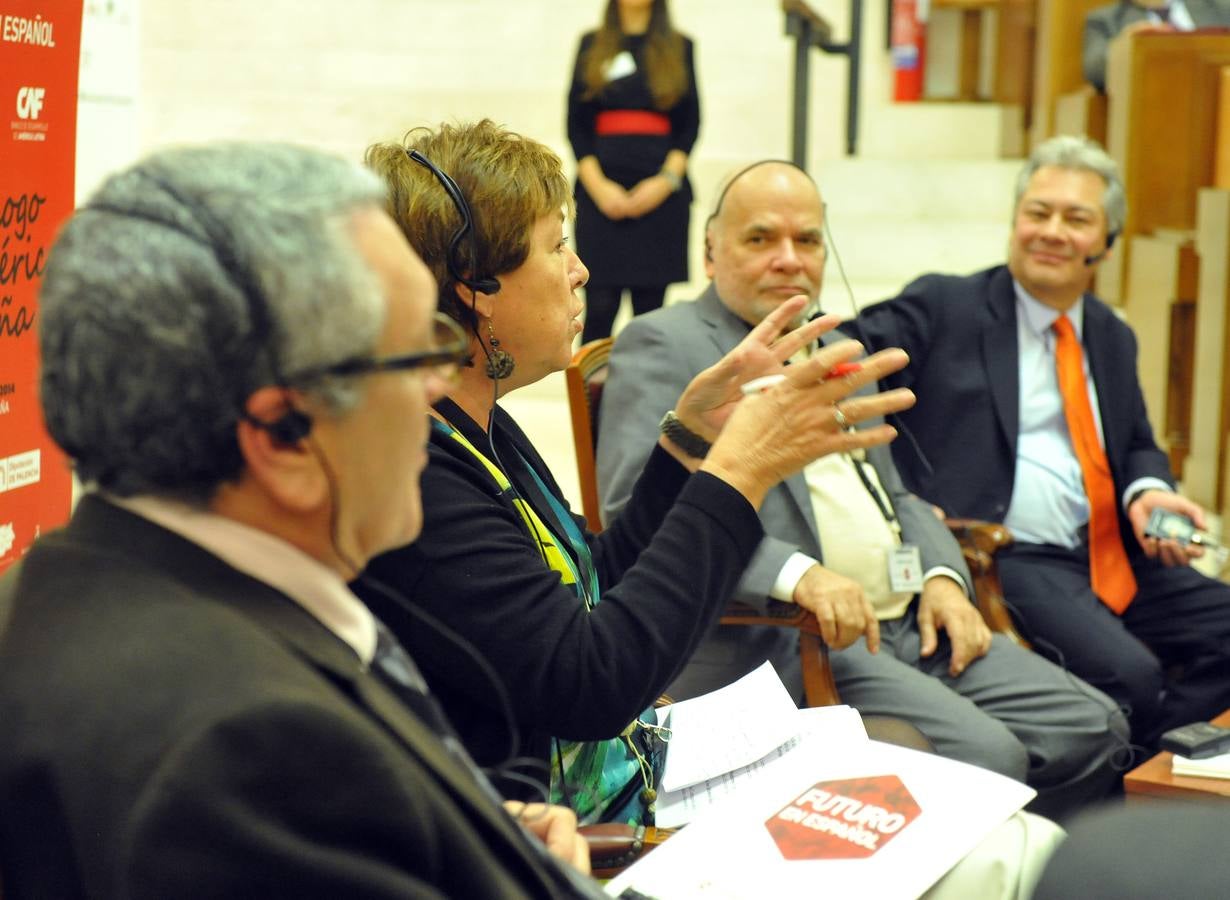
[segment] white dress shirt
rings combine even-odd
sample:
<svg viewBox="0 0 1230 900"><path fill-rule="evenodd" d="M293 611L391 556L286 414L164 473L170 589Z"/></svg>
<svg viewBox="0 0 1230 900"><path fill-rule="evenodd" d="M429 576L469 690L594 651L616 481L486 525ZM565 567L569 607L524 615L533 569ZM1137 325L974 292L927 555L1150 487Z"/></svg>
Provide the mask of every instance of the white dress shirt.
<svg viewBox="0 0 1230 900"><path fill-rule="evenodd" d="M106 500L175 533L215 555L236 569L282 592L300 605L330 631L352 648L365 666L370 664L376 648L377 633L375 620L371 612L349 588L340 575L322 563L274 535L212 512L202 507L151 495L123 498L101 492Z"/></svg>

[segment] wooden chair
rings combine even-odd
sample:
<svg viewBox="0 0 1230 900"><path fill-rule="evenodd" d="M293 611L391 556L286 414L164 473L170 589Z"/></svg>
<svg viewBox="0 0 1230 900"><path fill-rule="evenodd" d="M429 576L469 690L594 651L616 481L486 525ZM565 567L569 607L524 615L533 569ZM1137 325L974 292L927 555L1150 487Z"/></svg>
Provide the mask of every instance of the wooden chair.
<svg viewBox="0 0 1230 900"><path fill-rule="evenodd" d="M578 349L565 372L582 500L582 510L592 531L602 530L601 508L596 479L597 422L613 339L605 338L584 345ZM765 625L798 629L806 701L808 706L835 705L841 703L817 621L812 613L791 604L774 603L769 613L732 600L719 620L722 625ZM968 519L947 519L947 523L960 545L974 581L975 602L991 630L1002 632L1024 645L1003 603L1003 591L994 565L994 554L1013 540L1008 528L998 524Z"/></svg>
<svg viewBox="0 0 1230 900"><path fill-rule="evenodd" d="M597 489L595 459L598 415L612 341L611 337L588 343L579 349L565 372L582 498L582 510L592 531L602 530L601 506ZM724 625L758 625L798 629L805 697L808 706L837 705L840 700L828 660L828 650L822 639L819 624L812 613L791 604L773 604L771 613L735 601L731 601L719 622Z"/></svg>

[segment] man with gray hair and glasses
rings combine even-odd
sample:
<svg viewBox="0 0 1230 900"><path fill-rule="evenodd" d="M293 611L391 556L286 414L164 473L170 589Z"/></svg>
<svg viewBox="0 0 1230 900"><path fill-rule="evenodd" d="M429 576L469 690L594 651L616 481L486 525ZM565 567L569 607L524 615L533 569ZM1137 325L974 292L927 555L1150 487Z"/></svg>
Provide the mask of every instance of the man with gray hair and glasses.
<svg viewBox="0 0 1230 900"><path fill-rule="evenodd" d="M888 382L914 389L919 402L899 417L911 437L893 444L894 458L909 488L952 515L1003 521L1015 535L1015 544L996 555L1006 598L1032 646L1115 699L1128 713L1135 743L1150 751L1167 728L1209 719L1230 706L1230 587L1201 575L1188 565L1200 548L1146 533L1153 512L1177 514L1203 529L1204 513L1176 491L1167 458L1154 441L1136 371L1137 342L1130 327L1088 290L1093 272L1110 253L1125 218L1124 188L1114 162L1097 144L1084 138L1057 137L1037 147L1018 177L1007 264L966 276L926 275L911 283L897 298L866 309L856 322L867 347L901 346L912 362Z"/></svg>
<svg viewBox="0 0 1230 900"><path fill-rule="evenodd" d="M198 897L593 896L598 888L559 858L588 870L588 854L570 811L538 805L507 810L465 756L410 659L346 586L373 555L415 539L423 522L418 478L426 460L429 408L467 348L461 332L434 314L436 283L385 212L383 183L355 165L291 146L233 144L165 151L113 177L65 225L49 257L41 299L42 401L50 433L72 458L87 491L66 528L41 538L0 583L0 864L5 897Z"/></svg>

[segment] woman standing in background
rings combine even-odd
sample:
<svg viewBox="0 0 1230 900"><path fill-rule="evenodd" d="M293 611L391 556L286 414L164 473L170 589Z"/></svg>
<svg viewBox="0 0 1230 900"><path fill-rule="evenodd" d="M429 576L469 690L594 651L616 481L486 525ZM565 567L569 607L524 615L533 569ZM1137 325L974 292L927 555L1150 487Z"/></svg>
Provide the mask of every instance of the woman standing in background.
<svg viewBox="0 0 1230 900"><path fill-rule="evenodd" d="M587 309L582 340L586 342L609 335L625 288L630 290L635 315L661 307L667 285L688 280L687 254L691 188L686 176L687 159L699 131L699 105L694 72L692 41L673 28L665 0L608 0L602 26L581 38L568 101L567 130L578 163L576 236L578 253L587 261L591 277L585 291Z"/></svg>

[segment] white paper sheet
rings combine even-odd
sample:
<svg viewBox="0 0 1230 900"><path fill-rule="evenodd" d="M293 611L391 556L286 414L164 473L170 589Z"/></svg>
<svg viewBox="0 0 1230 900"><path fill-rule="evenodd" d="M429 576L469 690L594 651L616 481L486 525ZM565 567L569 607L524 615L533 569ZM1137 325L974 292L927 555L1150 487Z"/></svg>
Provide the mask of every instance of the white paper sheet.
<svg viewBox="0 0 1230 900"><path fill-rule="evenodd" d="M762 758L797 735L799 728L798 709L770 663L766 663L732 684L703 696L675 703L670 707L669 724L672 732L661 784L663 790L676 791L746 766Z"/></svg>
<svg viewBox="0 0 1230 900"><path fill-rule="evenodd" d="M992 772L936 756L874 741L847 744L822 757L792 752L755 782L755 790L742 790L706 812L607 885L613 897L629 886L649 896L671 900L802 896L898 898L917 898L988 834L1035 796L1033 789ZM810 849L803 858L788 859L781 848L797 837L825 842L821 850Z"/></svg>
<svg viewBox="0 0 1230 900"><path fill-rule="evenodd" d="M1173 758L1172 767L1173 774L1191 777L1198 777L1230 779L1230 753L1195 760L1175 754Z"/></svg>
<svg viewBox="0 0 1230 900"><path fill-rule="evenodd" d="M776 768L788 754L803 753L815 758L867 741L867 736L860 714L849 706L834 706L796 710L799 733L793 738L750 765L675 791L660 792L656 803L655 824L660 827L674 828L685 824L721 800L749 787L767 771Z"/></svg>

